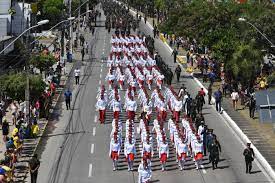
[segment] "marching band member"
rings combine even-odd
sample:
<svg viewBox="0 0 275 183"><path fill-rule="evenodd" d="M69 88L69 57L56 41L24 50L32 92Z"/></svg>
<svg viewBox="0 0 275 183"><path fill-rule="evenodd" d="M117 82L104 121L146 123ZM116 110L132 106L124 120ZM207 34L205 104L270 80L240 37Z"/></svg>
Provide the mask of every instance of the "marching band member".
<svg viewBox="0 0 275 183"><path fill-rule="evenodd" d="M162 167L162 171L164 171L166 169L166 165L167 159L169 156L169 147L166 141L164 135L162 138L162 142L160 143L159 150L159 156Z"/></svg>
<svg viewBox="0 0 275 183"><path fill-rule="evenodd" d="M119 96L116 94L114 99L111 101L109 105L110 105L110 109L114 110L113 111L113 118L115 119L119 119L119 114L122 110L121 103L119 99Z"/></svg>
<svg viewBox="0 0 275 183"><path fill-rule="evenodd" d="M132 141L131 135L126 143L126 141L125 140L124 150L124 154L126 158L126 160L128 164L128 171L132 171L133 169L134 157L136 154L135 142L134 144Z"/></svg>
<svg viewBox="0 0 275 183"><path fill-rule="evenodd" d="M99 112L99 120L102 125L105 121L106 108L107 104L105 98L104 100L104 95L101 95L100 100L99 98L96 104L96 108Z"/></svg>
<svg viewBox="0 0 275 183"><path fill-rule="evenodd" d="M153 148L151 142L150 144L150 139L149 135L147 135L146 140L147 141L143 142L142 152L141 153L142 157L146 159L150 162L152 157L153 157Z"/></svg>
<svg viewBox="0 0 275 183"><path fill-rule="evenodd" d="M184 164L187 156L188 147L187 146L186 140L183 139L185 138L180 138L179 142L178 140L177 149L177 153L181 172L184 168Z"/></svg>
<svg viewBox="0 0 275 183"><path fill-rule="evenodd" d="M114 141L111 141L110 143L110 147L109 156L113 161L113 171L117 170L117 162L119 157L120 151L121 149L120 144L117 139L117 135L114 135Z"/></svg>
<svg viewBox="0 0 275 183"><path fill-rule="evenodd" d="M105 79L108 80L109 87L110 91L112 87L115 79L115 76L111 70L110 71L107 75Z"/></svg>
<svg viewBox="0 0 275 183"><path fill-rule="evenodd" d="M165 78L164 75L160 74L161 75L158 75L156 79L157 79L157 85L161 91L162 88L163 80Z"/></svg>
<svg viewBox="0 0 275 183"><path fill-rule="evenodd" d="M129 96L129 100L127 100L125 105L126 105L127 116L129 120L134 120L135 118L135 113L137 109L137 104L135 100L134 102L133 96Z"/></svg>
<svg viewBox="0 0 275 183"><path fill-rule="evenodd" d="M149 90L151 90L151 87L153 79L153 75L151 75L150 73L146 75L146 82L148 86Z"/></svg>
<svg viewBox="0 0 275 183"><path fill-rule="evenodd" d="M151 165L148 165L151 163L147 163L149 162L145 159L144 158L140 164L139 163L138 172L139 174L138 183L149 183L151 179L152 174Z"/></svg>
<svg viewBox="0 0 275 183"><path fill-rule="evenodd" d="M200 165L201 167L203 156L203 145L201 139L198 138L195 142L194 144L195 158L196 169L199 169Z"/></svg>
<svg viewBox="0 0 275 183"><path fill-rule="evenodd" d="M173 105L172 109L173 107L173 117L175 118L176 122L179 122L180 116L180 112L182 109L182 101L177 97L174 101L173 99L172 105Z"/></svg>
<svg viewBox="0 0 275 183"><path fill-rule="evenodd" d="M169 119L168 122L168 128L170 136L170 143L171 141L173 145L174 142L174 133L176 129L176 128L175 124L173 120L175 119L173 118L171 119Z"/></svg>

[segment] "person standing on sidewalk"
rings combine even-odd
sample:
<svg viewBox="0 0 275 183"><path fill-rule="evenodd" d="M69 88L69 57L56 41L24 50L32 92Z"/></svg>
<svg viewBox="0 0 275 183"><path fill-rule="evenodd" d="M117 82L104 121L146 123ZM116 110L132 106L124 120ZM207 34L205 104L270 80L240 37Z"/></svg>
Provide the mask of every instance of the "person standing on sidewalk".
<svg viewBox="0 0 275 183"><path fill-rule="evenodd" d="M36 154L34 154L33 158L30 160L29 165L29 169L31 177L31 183L36 183L37 181L38 170L40 166L40 162L38 158L38 155Z"/></svg>
<svg viewBox="0 0 275 183"><path fill-rule="evenodd" d="M177 77L177 82L179 82L180 78L181 71L182 71L180 67L180 66L179 64L175 70L175 73Z"/></svg>
<svg viewBox="0 0 275 183"><path fill-rule="evenodd" d="M231 93L232 104L235 111L237 110L237 104L239 97L239 95L237 91L236 90L232 90L234 91Z"/></svg>
<svg viewBox="0 0 275 183"><path fill-rule="evenodd" d="M214 95L216 104L216 109L220 114L222 112L221 109L222 93L221 90L220 91L220 87L215 93L214 91Z"/></svg>
<svg viewBox="0 0 275 183"><path fill-rule="evenodd" d="M78 68L77 67L74 71L75 79L76 85L79 85L80 69Z"/></svg>
<svg viewBox="0 0 275 183"><path fill-rule="evenodd" d="M243 154L245 158L246 168L246 173L252 174L251 173L252 165L252 161L253 161L255 156L253 148L250 147L251 143L247 143L247 147L244 151Z"/></svg>
<svg viewBox="0 0 275 183"><path fill-rule="evenodd" d="M68 88L67 91L64 93L66 105L67 110L71 109L70 108L70 104L72 95L72 93Z"/></svg>
<svg viewBox="0 0 275 183"><path fill-rule="evenodd" d="M85 48L84 47L81 49L81 53L82 61L84 61L85 52Z"/></svg>
<svg viewBox="0 0 275 183"><path fill-rule="evenodd" d="M9 124L6 119L4 119L2 125L2 129L3 141L6 142L7 136L9 133Z"/></svg>
<svg viewBox="0 0 275 183"><path fill-rule="evenodd" d="M207 92L208 98L208 104L211 105L212 93L212 85L209 85L208 90L208 94Z"/></svg>
<svg viewBox="0 0 275 183"><path fill-rule="evenodd" d="M254 97L252 96L251 95L249 102L249 112L250 118L254 119L254 115L256 107L256 101Z"/></svg>
<svg viewBox="0 0 275 183"><path fill-rule="evenodd" d="M171 56L173 56L174 60L174 63L176 63L178 52L175 47L174 49Z"/></svg>

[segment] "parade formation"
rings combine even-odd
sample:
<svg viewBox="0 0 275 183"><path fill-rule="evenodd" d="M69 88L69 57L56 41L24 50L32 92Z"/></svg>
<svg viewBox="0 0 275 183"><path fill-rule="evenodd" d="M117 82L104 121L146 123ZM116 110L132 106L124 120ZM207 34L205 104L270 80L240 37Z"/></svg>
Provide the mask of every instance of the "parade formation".
<svg viewBox="0 0 275 183"><path fill-rule="evenodd" d="M194 161L196 169L200 169L202 162L208 151L210 153L209 158L213 165L213 169L217 168L221 147L212 129L207 129L202 113L202 107L205 103L204 99L205 93L202 88L198 93L196 97L193 101L184 86L177 93L172 86L167 85L163 82L164 77L156 63L155 57L148 50L145 42L146 36L139 34L131 34L120 23L110 41L111 47L109 56L106 62L108 69L106 76L107 86L102 85L98 91L96 107L99 112L99 122L104 125L106 111L110 110L113 114L112 129L110 136L110 145L109 156L113 163L113 171L119 170L119 159L125 158L128 167L128 171L134 171L134 160L140 158L140 164L138 168L139 176L139 182L149 182L152 175L151 165L153 164L152 159L154 157L159 159L162 171L166 171L166 163L169 158L169 151L173 150L176 154L176 161L181 171L185 169L185 161ZM120 117L126 113L126 121L122 121ZM137 156L138 149L141 156ZM118 15L120 9L115 11ZM127 9L121 9L123 13ZM124 22L121 18L118 22ZM140 142L139 148L136 142Z"/></svg>

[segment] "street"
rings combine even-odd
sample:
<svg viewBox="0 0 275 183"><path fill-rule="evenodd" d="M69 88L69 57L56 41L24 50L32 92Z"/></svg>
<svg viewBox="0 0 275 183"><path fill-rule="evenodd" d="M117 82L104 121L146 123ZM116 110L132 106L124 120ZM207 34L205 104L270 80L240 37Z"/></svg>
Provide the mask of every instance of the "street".
<svg viewBox="0 0 275 183"><path fill-rule="evenodd" d="M121 153L118 165L118 171L112 171L112 160L108 158L112 118L112 112L107 110L106 121L104 125L99 124L98 119L98 113L95 109L96 99L99 87L103 84L107 86L105 79L108 68L106 64L106 59L109 55L111 46L110 42L111 36L104 27L98 27L95 31L95 35L90 41L90 45L93 45L88 59L83 62L80 61L75 64L81 66L80 85L74 85L74 78L72 72L68 86L72 89L73 97L72 110L66 110L64 101L59 109L55 109L54 113L59 113L54 120L50 122L50 128L47 132L48 137L43 140L43 147L39 149L41 156L41 165L39 170L38 183L86 183L90 182L105 183L109 182L116 183L124 182L126 183L137 182L138 178L137 167L141 160L139 151L141 146L139 135L136 143L138 155L135 161L133 172L128 172L126 163ZM208 163L208 157L204 157L203 166L201 170L196 170L193 161L189 158L185 170L179 171L176 161L175 152L170 144L170 155L167 165L167 171L163 172L161 170L157 151L155 146L154 150L155 154L152 161L152 178L153 182L168 182L175 183L179 182L206 183L233 183L231 182L252 183L269 182L269 181L262 169L253 162L252 174L245 174L245 163L242 153L244 148L239 139L227 125L222 117L216 112L212 106L204 105L203 112L207 124L209 128L213 128L221 144L222 151L219 164L218 169L212 170L211 163ZM178 90L183 82L193 98L200 88L188 74L184 73L179 84L175 87L175 77L173 82L174 88ZM155 40L155 47L174 72L176 66L173 62L171 54L165 45L159 40ZM141 22L140 31L148 34L152 33L148 26ZM124 123L126 119L125 111L121 119ZM100 19L104 21L104 15ZM124 96L124 90L121 96Z"/></svg>

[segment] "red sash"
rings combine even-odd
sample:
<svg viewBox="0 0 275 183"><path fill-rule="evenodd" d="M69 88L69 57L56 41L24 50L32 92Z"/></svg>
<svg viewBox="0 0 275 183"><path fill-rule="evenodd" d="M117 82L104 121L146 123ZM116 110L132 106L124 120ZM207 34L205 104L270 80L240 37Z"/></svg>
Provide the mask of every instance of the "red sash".
<svg viewBox="0 0 275 183"><path fill-rule="evenodd" d="M167 154L166 153L162 153L160 158L160 162L162 162L162 163L167 161Z"/></svg>
<svg viewBox="0 0 275 183"><path fill-rule="evenodd" d="M112 151L111 155L111 159L116 160L118 160L119 156L118 158L118 152L116 151Z"/></svg>

